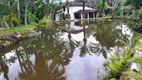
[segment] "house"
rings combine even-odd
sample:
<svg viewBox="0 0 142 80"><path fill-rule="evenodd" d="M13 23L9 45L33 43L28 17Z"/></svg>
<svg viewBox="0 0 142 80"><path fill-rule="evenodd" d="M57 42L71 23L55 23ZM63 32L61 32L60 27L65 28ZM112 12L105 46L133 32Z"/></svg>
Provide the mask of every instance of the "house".
<svg viewBox="0 0 142 80"><path fill-rule="evenodd" d="M70 20L81 19L83 18L83 3L82 2L72 1L73 2L69 2L68 6L69 4L69 8ZM96 16L96 9L91 8L90 5L86 4L85 5L85 9L84 13L85 13L84 17L87 18L95 18ZM58 10L56 16L56 21L59 21L60 19L59 13L60 15L60 13L64 13L66 16L68 12L67 10L67 6L66 4L63 8L62 6L62 9Z"/></svg>

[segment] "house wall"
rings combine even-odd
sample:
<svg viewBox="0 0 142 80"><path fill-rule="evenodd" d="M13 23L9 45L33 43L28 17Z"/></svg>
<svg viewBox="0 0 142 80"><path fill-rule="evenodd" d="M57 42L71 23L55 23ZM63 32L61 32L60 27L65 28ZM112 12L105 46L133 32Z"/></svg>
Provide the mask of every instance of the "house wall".
<svg viewBox="0 0 142 80"><path fill-rule="evenodd" d="M74 13L78 11L83 9L83 7L81 6L70 6L69 9L69 13L71 17L70 19L72 20L76 20L75 19ZM92 9L90 8L86 6L85 5L85 10ZM66 7L64 12L66 16L67 12L67 7Z"/></svg>
<svg viewBox="0 0 142 80"><path fill-rule="evenodd" d="M59 14L54 15L56 16L55 19L56 21L60 21L60 17Z"/></svg>

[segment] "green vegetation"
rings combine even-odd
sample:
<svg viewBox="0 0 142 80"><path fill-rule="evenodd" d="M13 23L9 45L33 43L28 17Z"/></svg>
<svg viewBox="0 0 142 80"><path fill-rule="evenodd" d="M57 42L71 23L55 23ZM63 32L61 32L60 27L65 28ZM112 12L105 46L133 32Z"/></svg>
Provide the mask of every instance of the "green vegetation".
<svg viewBox="0 0 142 80"><path fill-rule="evenodd" d="M3 17L4 21L8 22L6 23L10 25L7 27L11 26L12 27L20 25L19 24L18 19L15 13L11 13L8 15Z"/></svg>
<svg viewBox="0 0 142 80"><path fill-rule="evenodd" d="M126 75L125 76L125 79L128 80L132 78L138 80L142 80L142 74L136 73L137 72L128 71L122 74Z"/></svg>
<svg viewBox="0 0 142 80"><path fill-rule="evenodd" d="M109 79L118 78L122 75L122 71L123 73L127 67L128 68L127 60L131 58L131 55L133 51L133 49L127 49L119 55L119 53L113 54L112 59L108 61L105 65L106 66L108 66L110 70L109 71L109 75L108 75L105 77L103 78L107 79L105 78Z"/></svg>
<svg viewBox="0 0 142 80"><path fill-rule="evenodd" d="M139 36L133 39L131 46L127 47L127 49L125 49L122 53L118 53L118 52L113 54L112 58L110 59L112 60L108 60L104 65L106 68L106 66L109 67L109 72L108 72L109 74L103 78L106 79L111 79L109 80L113 79L111 80L115 79L113 80L119 79L123 74L125 78L125 80L133 78L137 80L141 80L142 78L142 57L139 57L133 58L132 55L134 52L135 51L142 51L142 42L140 42L141 38L141 35L139 35ZM131 62L132 64L132 62L136 62L136 63L140 64L140 72L133 72L129 70L129 66Z"/></svg>
<svg viewBox="0 0 142 80"><path fill-rule="evenodd" d="M43 18L43 19L39 21L38 27L51 28L52 26L53 25L51 19L50 21L50 16L46 17Z"/></svg>
<svg viewBox="0 0 142 80"><path fill-rule="evenodd" d="M140 57L132 58L128 60L128 63L135 62L139 64L140 66L140 72L136 72L130 71L129 70L125 72L123 72L123 76L124 74L126 79L131 79L132 78L138 80L142 80L142 56Z"/></svg>
<svg viewBox="0 0 142 80"><path fill-rule="evenodd" d="M97 6L97 9L102 10L103 8L103 0L100 0ZM108 5L107 5L106 1L104 7L106 11Z"/></svg>
<svg viewBox="0 0 142 80"><path fill-rule="evenodd" d="M60 20L66 20L66 17L64 13L61 13L59 14Z"/></svg>
<svg viewBox="0 0 142 80"><path fill-rule="evenodd" d="M56 0L51 0L53 1L47 0L33 0L35 1L28 0L22 1L24 0L0 0L0 12L1 10L0 17L0 35L5 34L10 34L16 32L28 30L32 30L38 27L48 27L48 28L52 26L52 21L55 16L56 11L62 7L63 3L62 4L61 0L58 0L58 4ZM46 17L47 16L49 17Z"/></svg>
<svg viewBox="0 0 142 80"><path fill-rule="evenodd" d="M0 30L0 35L6 34L10 34L16 32L24 31L28 30L32 30L38 27L34 26L29 26L31 25L27 26L21 26L17 27L9 28L2 30Z"/></svg>
<svg viewBox="0 0 142 80"><path fill-rule="evenodd" d="M35 29L38 27L45 27L43 28L51 29L53 25L53 23L52 23L55 18L56 11L62 8L66 3L63 3L62 0L0 0L0 35L4 35L4 36L8 34L13 34L17 32L24 32ZM132 20L138 20L142 19L142 9L141 11L142 5L142 0L126 0L126 2L125 2L122 0L75 0L78 1L83 2L93 5L91 6L97 8L98 14L99 17L95 19L79 19L80 21L84 21L95 20L102 21L105 19L109 18L110 20L111 16L113 16L117 18L124 18ZM108 75L104 76L104 79L108 79L113 80L119 79L122 75L125 75L125 78L129 79L130 78L134 78L140 80L142 80L142 69L141 70L140 72L133 72L128 70L130 63L135 62L140 64L141 68L142 68L142 57L132 58L132 55L135 50L138 51L142 52L142 42L138 41L138 40L142 38L137 38L133 40L131 45L127 46L127 48L122 52L121 53L116 51L113 55L112 58L107 61L104 65L107 67L109 67L109 70ZM98 40L104 45L111 46L109 45L117 44L114 42L108 43L110 39L109 40L107 36L104 36L104 32L105 34L106 35L110 35L109 31L110 31L109 27L106 27L108 28L98 30L98 34L95 35ZM66 22L66 14L62 13L59 14L61 20ZM9 42L8 42L0 40L0 44L9 45L10 45L10 39ZM120 38L121 34L118 35L119 34L114 34L114 36L117 35L117 37ZM104 43L104 39L106 41L108 40L108 42L106 43ZM23 34L19 34L22 35L19 37L23 36ZM51 31L49 30L48 34ZM110 37L114 38L112 36L109 36ZM105 55L107 57L105 52L104 56ZM82 51L84 50L83 48Z"/></svg>
<svg viewBox="0 0 142 80"><path fill-rule="evenodd" d="M39 19L35 16L37 15L35 15L30 12L29 14L28 12L28 20L29 24L32 24L37 22L38 20Z"/></svg>
<svg viewBox="0 0 142 80"><path fill-rule="evenodd" d="M126 0L126 2L123 2L123 4L121 5L119 5L116 7L115 8L114 16L117 18L122 18L132 20L138 20L142 19L142 13L141 9L140 9L142 5L142 1L140 0ZM119 2L121 3L122 3L122 2Z"/></svg>
<svg viewBox="0 0 142 80"><path fill-rule="evenodd" d="M35 1L29 0L24 0L26 1L20 0L1 0L0 3L0 12L1 10L0 17L0 28L4 28L15 27L22 25L29 25L37 23L41 20L46 16L49 16L50 14L50 20L54 20L55 14L57 10L61 8L63 4L61 0L58 0L58 4L56 0L33 0Z"/></svg>

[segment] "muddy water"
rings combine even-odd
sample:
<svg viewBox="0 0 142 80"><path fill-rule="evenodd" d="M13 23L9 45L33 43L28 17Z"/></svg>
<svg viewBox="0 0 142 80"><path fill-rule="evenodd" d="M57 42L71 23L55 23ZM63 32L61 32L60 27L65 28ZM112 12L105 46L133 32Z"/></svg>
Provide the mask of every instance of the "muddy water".
<svg viewBox="0 0 142 80"><path fill-rule="evenodd" d="M57 23L61 25L57 25L52 29L39 29L39 33L40 33L39 37L27 39L22 41L18 44L10 47L2 52L0 52L1 53L0 58L0 80L97 80L101 80L101 76L106 74L107 70L103 69L103 64L111 55L115 50L120 50L124 47L124 43L129 42L130 42L132 38L135 34L134 33L130 27L134 25L129 22L125 22L117 20L113 21L109 20L110 21L93 22L95 21L89 22L81 22L61 23ZM61 29L64 28L64 30Z"/></svg>

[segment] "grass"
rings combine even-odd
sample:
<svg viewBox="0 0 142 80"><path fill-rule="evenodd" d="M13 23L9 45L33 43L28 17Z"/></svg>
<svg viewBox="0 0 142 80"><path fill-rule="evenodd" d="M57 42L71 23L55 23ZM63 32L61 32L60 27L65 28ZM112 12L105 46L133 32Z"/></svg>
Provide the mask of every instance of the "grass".
<svg viewBox="0 0 142 80"><path fill-rule="evenodd" d="M38 27L30 25L28 26L21 26L17 27L9 28L2 30L0 30L0 35L7 34L11 34L15 32L18 32L28 30L32 30Z"/></svg>

